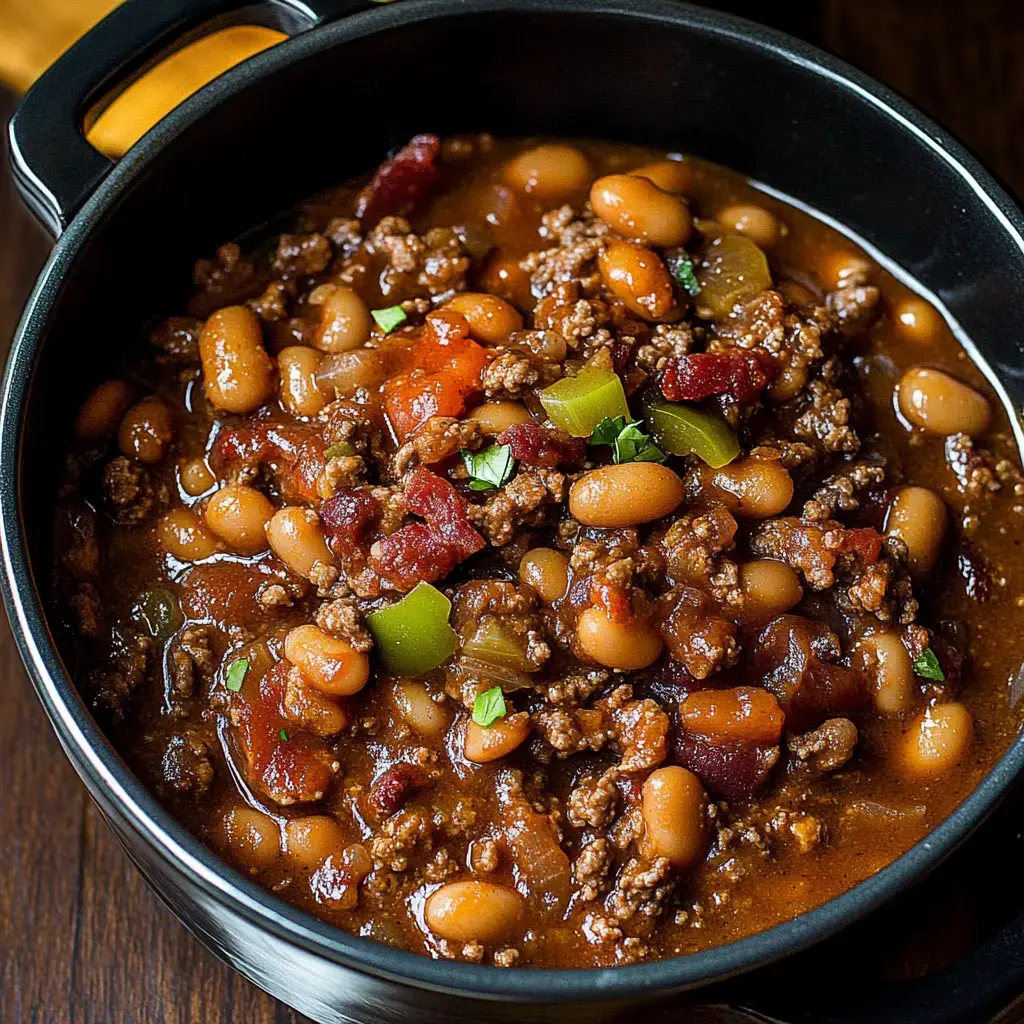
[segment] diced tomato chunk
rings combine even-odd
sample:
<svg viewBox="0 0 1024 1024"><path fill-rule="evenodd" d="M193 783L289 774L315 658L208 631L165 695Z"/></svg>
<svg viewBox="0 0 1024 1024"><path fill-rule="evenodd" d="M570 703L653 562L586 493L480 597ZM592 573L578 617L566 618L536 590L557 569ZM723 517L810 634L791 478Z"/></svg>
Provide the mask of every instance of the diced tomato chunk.
<svg viewBox="0 0 1024 1024"><path fill-rule="evenodd" d="M776 367L770 356L759 351L737 349L719 353L697 353L674 358L662 372L660 382L663 394L671 401L700 401L713 395L727 394L742 402L753 401L776 374Z"/></svg>
<svg viewBox="0 0 1024 1024"><path fill-rule="evenodd" d="M279 662L262 676L257 686L248 685L232 697L235 708L234 719L239 725L251 783L264 791L274 801L283 805L317 800L325 793L333 778L330 752L322 739L299 730L280 712L289 665L285 662Z"/></svg>
<svg viewBox="0 0 1024 1024"><path fill-rule="evenodd" d="M227 428L218 434L211 451L210 462L213 469L219 472L226 466L239 462L254 462L275 468L280 474L279 480L283 497L289 502L317 500L316 482L326 463L324 441L313 424L260 424L252 427Z"/></svg>
<svg viewBox="0 0 1024 1024"><path fill-rule="evenodd" d="M385 401L388 418L397 437L401 441L405 439L430 418L434 416L458 417L464 412L465 406L462 392L452 380L440 375L430 375L417 370L408 375L390 382L385 389Z"/></svg>
<svg viewBox="0 0 1024 1024"><path fill-rule="evenodd" d="M278 462L290 464L297 460L302 444L315 435L316 427L305 424L278 424L269 423L246 427L232 427L221 430L217 435L210 454L210 465L217 471L234 462L255 462L266 464Z"/></svg>
<svg viewBox="0 0 1024 1024"><path fill-rule="evenodd" d="M458 416L465 412L467 397L481 390L481 372L491 359L491 354L470 338L468 324L461 315L448 311L437 311L429 316L417 344L411 346L403 357L405 371L387 382L383 390L385 410L393 431L400 441L404 440L432 416Z"/></svg>
<svg viewBox="0 0 1024 1024"><path fill-rule="evenodd" d="M294 462L280 477L282 495L288 504L300 500L314 502L318 500L317 481L326 466L327 458L325 452L325 445L322 437L314 436L303 442L298 451Z"/></svg>
<svg viewBox="0 0 1024 1024"><path fill-rule="evenodd" d="M378 167L371 181L361 192L357 200L356 215L366 226L372 226L384 216L409 212L413 205L427 194L436 182L439 173L438 160L440 141L438 135L422 134L413 137L408 144Z"/></svg>
<svg viewBox="0 0 1024 1024"><path fill-rule="evenodd" d="M856 527L843 529L841 551L859 555L865 563L870 564L877 562L880 556L883 539L878 530L872 527Z"/></svg>
<svg viewBox="0 0 1024 1024"><path fill-rule="evenodd" d="M590 584L589 595L592 605L603 609L613 622L625 624L633 622L634 618L629 589L624 586L592 579Z"/></svg>

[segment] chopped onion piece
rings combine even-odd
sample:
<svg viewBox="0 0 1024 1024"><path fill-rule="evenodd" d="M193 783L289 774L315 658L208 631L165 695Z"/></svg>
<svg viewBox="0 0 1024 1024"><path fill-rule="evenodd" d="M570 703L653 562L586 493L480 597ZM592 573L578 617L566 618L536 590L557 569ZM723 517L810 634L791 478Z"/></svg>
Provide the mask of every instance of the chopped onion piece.
<svg viewBox="0 0 1024 1024"><path fill-rule="evenodd" d="M380 352L376 349L360 348L354 350L327 355L322 361L315 375L318 386L322 388L333 388L339 397L350 398L361 388L371 390L380 386L386 375Z"/></svg>
<svg viewBox="0 0 1024 1024"><path fill-rule="evenodd" d="M760 248L750 239L740 235L728 234L716 240L707 247L703 264L697 274L700 293L697 300L699 314L715 319L727 316L738 302L770 287L772 281L766 257Z"/></svg>

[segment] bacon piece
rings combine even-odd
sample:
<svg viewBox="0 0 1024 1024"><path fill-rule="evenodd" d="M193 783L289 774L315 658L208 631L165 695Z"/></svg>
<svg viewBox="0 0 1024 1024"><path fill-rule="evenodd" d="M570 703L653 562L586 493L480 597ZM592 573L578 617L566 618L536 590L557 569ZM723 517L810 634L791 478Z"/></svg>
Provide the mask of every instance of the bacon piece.
<svg viewBox="0 0 1024 1024"><path fill-rule="evenodd" d="M403 592L410 590L420 581L433 583L447 576L457 564L484 547L486 542L469 521L467 503L448 481L421 466L411 473L406 483L405 494L407 510L423 518L426 522L408 524L389 536L380 538L373 546L368 568L370 578L362 580L368 590L378 589L380 580Z"/></svg>
<svg viewBox="0 0 1024 1024"><path fill-rule="evenodd" d="M242 690L232 697L232 719L238 728L247 763L249 781L277 803L285 806L318 800L325 794L334 776L330 751L322 739L306 732L295 731L295 724L282 714L281 705L284 696L289 665L279 661L256 682L247 680Z"/></svg>
<svg viewBox="0 0 1024 1024"><path fill-rule="evenodd" d="M579 466L585 461L587 449L586 439L572 437L563 431L548 429L534 423L524 423L511 425L497 438L498 444L510 446L512 457L526 464L554 469L559 465Z"/></svg>
<svg viewBox="0 0 1024 1024"><path fill-rule="evenodd" d="M429 192L435 183L439 174L438 159L440 148L440 137L430 134L421 134L413 137L408 144L378 167L368 185L364 187L358 196L355 213L365 229L377 223L383 216L406 213Z"/></svg>
<svg viewBox="0 0 1024 1024"><path fill-rule="evenodd" d="M422 581L432 583L442 579L450 573L460 560L452 548L439 533L426 524L412 523L378 542L371 560L371 566L381 580L388 582L397 590L407 592Z"/></svg>
<svg viewBox="0 0 1024 1024"><path fill-rule="evenodd" d="M377 525L382 512L382 505L367 489L353 488L342 488L320 506L319 515L324 532L328 538L335 553L341 558L352 554L366 537Z"/></svg>
<svg viewBox="0 0 1024 1024"><path fill-rule="evenodd" d="M778 746L761 746L751 743L741 743L714 745L700 737L684 733L677 736L675 744L675 760L695 773L711 794L730 800L749 799L765 781L778 759L780 751Z"/></svg>
<svg viewBox="0 0 1024 1024"><path fill-rule="evenodd" d="M407 509L424 519L430 528L442 538L455 556L457 561L461 561L480 550L486 545L485 540L470 523L466 501L447 480L421 466L415 469L407 482L405 492Z"/></svg>
<svg viewBox="0 0 1024 1024"><path fill-rule="evenodd" d="M753 401L776 374L776 367L770 357L757 351L739 349L720 353L696 353L674 358L660 375L660 386L665 397L672 401L700 401L713 395L727 394L741 402Z"/></svg>

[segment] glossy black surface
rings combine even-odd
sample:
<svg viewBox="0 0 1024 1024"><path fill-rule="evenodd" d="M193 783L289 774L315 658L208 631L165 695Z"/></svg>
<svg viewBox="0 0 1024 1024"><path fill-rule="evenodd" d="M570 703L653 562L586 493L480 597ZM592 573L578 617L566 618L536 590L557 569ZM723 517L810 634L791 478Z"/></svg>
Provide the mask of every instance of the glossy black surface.
<svg viewBox="0 0 1024 1024"><path fill-rule="evenodd" d="M181 304L193 258L325 185L372 165L390 145L416 132L488 130L501 134L588 134L689 150L739 170L830 215L924 283L950 311L998 373L1011 409L1024 397L1019 319L1024 278L1024 220L1003 192L951 139L882 88L809 47L721 15L656 0L625 3L554 0L405 0L308 31L223 76L163 121L111 171L63 234L24 316L8 367L0 429L0 511L8 607L26 662L63 745L135 862L176 914L215 951L263 987L322 1022L563 1020L570 1001L574 1020L634 1018L637 1005L725 978L808 947L879 906L951 852L989 812L1024 764L1024 742L1019 740L982 785L940 828L895 864L822 908L750 939L691 957L635 967L582 972L509 970L427 960L351 937L296 911L223 865L168 817L125 768L83 707L52 646L39 594L49 579L49 519L61 449L71 412L102 372L104 355L136 337L138 323ZM49 127L38 111L14 124L23 184L34 183L34 205L56 226L103 173L97 162L64 160L61 147L81 151L70 127L112 75L145 61L114 56L118 37L107 29L77 52L95 61L87 97L63 60L36 88L60 100L61 122ZM864 1014L857 993L812 1020L913 1020L918 1008L950 1008L949 1015L918 1019L956 1021L1019 980L1002 954L970 963L951 981L971 1004L953 1004L933 987L904 987L902 1009ZM118 14L134 27L124 47L143 45L147 23L166 36L178 0L130 0ZM734 985L713 995L767 1006L778 986ZM649 1017L678 1020L677 999ZM326 129L324 111L344 112ZM324 17L353 7L340 0ZM201 5L188 0L190 24ZM1019 925L1002 940L1016 944Z"/></svg>

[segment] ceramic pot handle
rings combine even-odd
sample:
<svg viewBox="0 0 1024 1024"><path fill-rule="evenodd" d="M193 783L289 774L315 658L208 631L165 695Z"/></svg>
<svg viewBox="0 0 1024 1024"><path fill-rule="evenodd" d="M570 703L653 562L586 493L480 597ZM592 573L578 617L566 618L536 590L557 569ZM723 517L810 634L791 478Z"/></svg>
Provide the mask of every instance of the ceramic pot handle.
<svg viewBox="0 0 1024 1024"><path fill-rule="evenodd" d="M248 4L243 0L126 0L80 39L43 74L24 97L9 125L10 156L14 177L25 203L55 236L60 234L115 164L86 141L83 124L88 114L169 54L213 30L233 24L260 24L294 35L324 22L371 7L371 0L267 0Z"/></svg>

